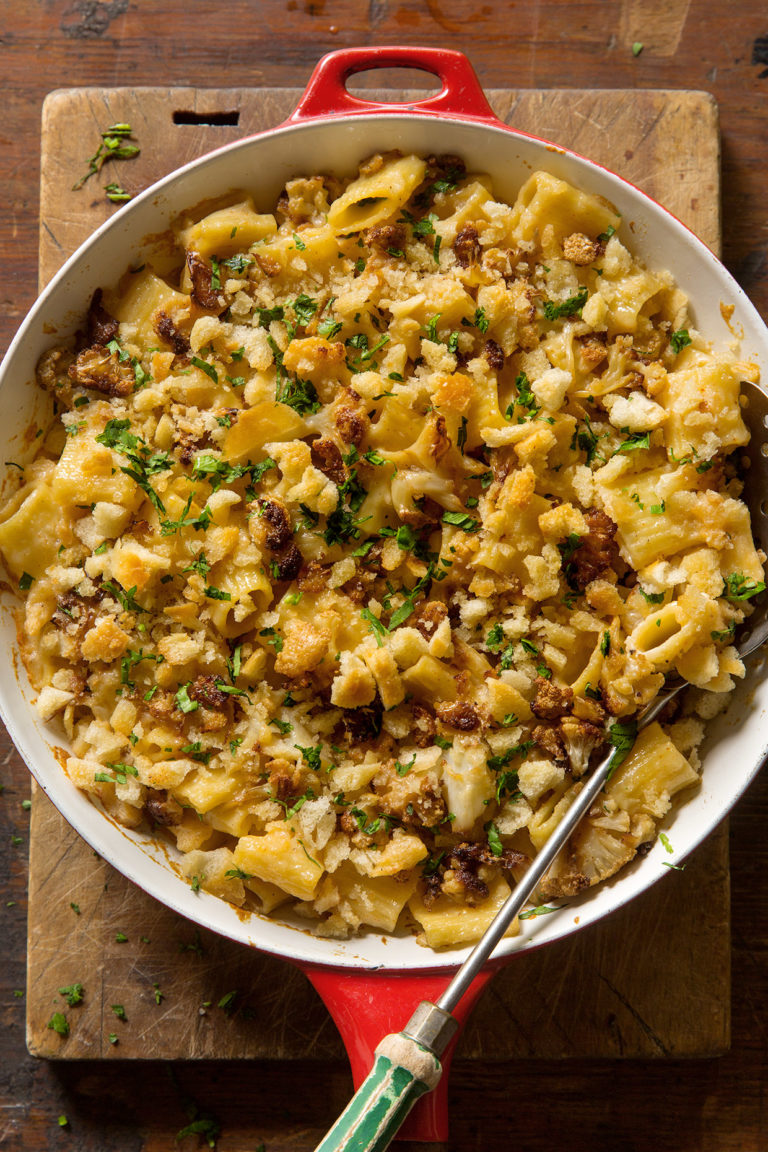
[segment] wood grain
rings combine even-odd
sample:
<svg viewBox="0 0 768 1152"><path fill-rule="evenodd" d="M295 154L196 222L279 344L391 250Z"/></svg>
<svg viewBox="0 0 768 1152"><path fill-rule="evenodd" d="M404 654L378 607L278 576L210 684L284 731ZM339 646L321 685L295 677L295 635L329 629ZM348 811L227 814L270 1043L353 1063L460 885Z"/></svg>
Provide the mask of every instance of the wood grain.
<svg viewBox="0 0 768 1152"><path fill-rule="evenodd" d="M0 250L4 258L0 289L0 350L4 350L35 295L37 274L40 112L44 95L56 87L79 85L304 85L320 54L336 47L382 43L438 44L466 51L486 88L707 89L718 103L722 139L723 258L761 313L768 318L768 237L765 189L768 179L765 127L766 67L758 49L768 30L764 4L726 5L720 0L687 1L672 54L666 3L656 0L503 2L494 0L267 0L228 0L223 20L221 0L195 0L193 20L188 0L0 0L0 44L3 66L3 115L0 127ZM548 1152L564 1143L571 1152L762 1152L768 1148L768 772L758 777L730 817L732 960L733 984L731 1048L720 1058L705 1061L675 1060L458 1060L451 1086L452 1148L464 1152ZM174 1141L194 1105L220 1122L219 1151L309 1152L350 1097L351 1081L346 1061L50 1061L31 1058L24 1048L28 816L29 775L6 735L0 732L0 938L0 1144L5 1152L44 1152L75 1147L81 1152L194 1152L204 1145L196 1136ZM69 141L67 147L89 156L91 140ZM638 57L630 49L637 39L645 45Z"/></svg>
<svg viewBox="0 0 768 1152"><path fill-rule="evenodd" d="M36 1055L62 1059L205 1058L329 1059L343 1055L339 1039L315 993L296 969L194 928L144 894L104 863L68 828L42 794L35 794L31 827L27 1023L28 1047ZM468 1058L638 1057L713 1055L726 1049L729 1037L728 840L723 830L700 851L690 865L607 922L571 940L519 958L497 977L470 1022L458 1054ZM43 106L40 277L45 284L73 248L114 210L101 191L110 179L135 192L180 164L223 143L280 122L295 105L299 92L288 90L97 90L55 92ZM713 102L703 93L554 92L490 91L489 96L498 116L517 127L567 145L613 167L667 205L716 249L719 243L717 114ZM118 120L130 123L143 151L134 161L111 164L78 191L72 191L103 127ZM69 1012L73 1030L65 1041L47 1027L53 1008L62 1004L58 989L76 981L87 989L83 1005ZM174 123L178 112L200 116L237 112L237 126L217 127ZM123 1005L127 1021L118 1021L113 1005ZM79 152L66 144L74 138L83 143Z"/></svg>

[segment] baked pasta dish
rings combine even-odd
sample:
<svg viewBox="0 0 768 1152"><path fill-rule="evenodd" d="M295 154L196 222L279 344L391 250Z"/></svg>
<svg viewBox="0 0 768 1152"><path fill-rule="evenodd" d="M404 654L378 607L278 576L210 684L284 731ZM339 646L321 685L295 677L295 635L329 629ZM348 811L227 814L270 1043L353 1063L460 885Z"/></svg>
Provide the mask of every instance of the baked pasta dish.
<svg viewBox="0 0 768 1152"><path fill-rule="evenodd" d="M271 212L260 212L243 192L190 213L174 226L172 260L130 268L117 284L96 292L78 336L43 353L36 375L54 399L54 416L0 513L0 548L12 583L24 593L18 640L42 717L67 734L66 773L122 824L171 838L188 883L249 910L304 917L318 933L342 937L360 929L416 931L433 948L477 939L581 787L590 765L613 743L625 758L550 872L538 895L565 899L608 877L651 845L676 793L697 785L702 728L744 671L732 639L764 577L732 453L748 440L739 405L740 380L756 369L712 348L689 322L686 299L668 272L644 268L623 243L615 207L544 172L532 173L512 205L497 199L488 176L468 173L460 158L392 154L371 156L351 180L315 175L291 179ZM636 718L672 672L695 686L685 707L636 733Z"/></svg>

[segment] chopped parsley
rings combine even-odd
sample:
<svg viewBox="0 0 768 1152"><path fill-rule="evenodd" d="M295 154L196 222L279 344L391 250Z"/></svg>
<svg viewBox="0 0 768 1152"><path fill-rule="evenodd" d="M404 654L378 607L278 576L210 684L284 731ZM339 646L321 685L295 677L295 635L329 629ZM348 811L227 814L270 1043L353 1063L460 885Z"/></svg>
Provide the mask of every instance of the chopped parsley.
<svg viewBox="0 0 768 1152"><path fill-rule="evenodd" d="M586 453L586 463L589 465L597 454L597 449L599 438L593 429L589 417L585 415L584 426L577 424L575 432L570 445L571 449L578 448Z"/></svg>
<svg viewBox="0 0 768 1152"><path fill-rule="evenodd" d="M489 821L484 827L487 834L489 848L494 856L499 857L503 855L503 846L498 829L493 821Z"/></svg>
<svg viewBox="0 0 768 1152"><path fill-rule="evenodd" d="M139 613L146 611L134 600L134 595L137 591L137 586L135 585L127 591L114 581L104 581L101 586L102 590L109 592L120 604L124 610Z"/></svg>
<svg viewBox="0 0 768 1152"><path fill-rule="evenodd" d="M559 318L572 316L581 312L588 299L588 289L584 287L565 301L557 302L546 299L543 303L544 313L547 320L552 321Z"/></svg>
<svg viewBox="0 0 768 1152"><path fill-rule="evenodd" d="M333 339L342 329L342 322L333 320L329 318L320 322L317 330L319 335L329 340Z"/></svg>
<svg viewBox="0 0 768 1152"><path fill-rule="evenodd" d="M298 744L294 744L294 747L302 753L302 759L310 769L317 771L321 770L322 745L304 747Z"/></svg>
<svg viewBox="0 0 768 1152"><path fill-rule="evenodd" d="M398 627L412 614L415 609L417 598L426 591L432 581L433 571L431 564L425 576L421 578L410 592L405 593L405 601L391 616L388 629L391 631Z"/></svg>
<svg viewBox="0 0 768 1152"><path fill-rule="evenodd" d="M215 366L200 358L194 355L190 357L191 363L206 374L214 383L218 383L218 373Z"/></svg>
<svg viewBox="0 0 768 1152"><path fill-rule="evenodd" d="M366 607L361 610L361 617L368 625L376 638L378 646L381 647L383 642L381 637L387 634L388 629L374 614L369 608Z"/></svg>
<svg viewBox="0 0 768 1152"><path fill-rule="evenodd" d="M159 496L150 483L150 477L171 468L172 461L167 452L161 451L153 452L142 438L130 432L130 422L127 418L123 420L113 419L108 421L102 433L96 436L96 441L126 457L130 466L121 466L121 471L135 481L138 486L142 489L158 512L165 515L165 509Z"/></svg>
<svg viewBox="0 0 768 1152"><path fill-rule="evenodd" d="M495 796L496 802L500 804L508 797L514 801L517 801L523 798L523 794L519 791L519 775L517 771L514 770L510 771L502 771L498 777Z"/></svg>
<svg viewBox="0 0 768 1152"><path fill-rule="evenodd" d="M650 446L650 432L645 432L628 436L614 452L613 455L623 452L631 452L640 449L648 449Z"/></svg>
<svg viewBox="0 0 768 1152"><path fill-rule="evenodd" d="M175 1139L176 1144L189 1135L201 1136L211 1149L215 1149L221 1130L220 1122L214 1116L198 1114L197 1108L193 1105L191 1121L176 1134ZM231 993L227 994L234 999L237 993ZM223 1007L224 1003L220 1001L218 1006Z"/></svg>
<svg viewBox="0 0 768 1152"><path fill-rule="evenodd" d="M72 190L79 190L87 180L98 173L107 160L129 159L139 154L140 150L139 145L127 142L132 136L132 126L127 123L118 123L112 125L100 133L101 139L97 150L88 161L88 168L86 172L73 186ZM115 186L108 184L105 189L110 200L109 189Z"/></svg>
<svg viewBox="0 0 768 1152"><path fill-rule="evenodd" d="M260 630L259 635L267 638L267 643L275 648L275 654L279 654L283 649L284 643L282 636L279 635L273 627L267 627Z"/></svg>
<svg viewBox="0 0 768 1152"><path fill-rule="evenodd" d="M84 990L82 983L76 983L58 989L59 994L63 996L70 1007L78 1005L83 1001Z"/></svg>
<svg viewBox="0 0 768 1152"><path fill-rule="evenodd" d="M486 638L486 646L493 652L497 652L504 641L504 634L502 624L498 621L488 632Z"/></svg>
<svg viewBox="0 0 768 1152"><path fill-rule="evenodd" d="M461 324L466 327L475 327L483 334L487 332L489 324L484 308L478 306L471 320L466 318L462 318Z"/></svg>
<svg viewBox="0 0 768 1152"><path fill-rule="evenodd" d="M196 700L189 698L189 692L190 682L179 687L175 696L176 704L180 711L184 713L189 713L198 709L200 704Z"/></svg>
<svg viewBox="0 0 768 1152"><path fill-rule="evenodd" d="M440 318L441 314L437 313L428 321L426 326L422 329L426 332L427 337L431 342L436 343L438 342L437 329L437 324Z"/></svg>
<svg viewBox="0 0 768 1152"><path fill-rule="evenodd" d="M468 421L466 417L462 416L461 420L461 424L457 434L457 446L462 455L464 454L464 449L467 442L467 429Z"/></svg>
<svg viewBox="0 0 768 1152"><path fill-rule="evenodd" d="M56 1011L52 1016L47 1025L48 1029L55 1031L59 1035L65 1037L69 1035L70 1027L65 1015Z"/></svg>
<svg viewBox="0 0 768 1152"><path fill-rule="evenodd" d="M473 533L479 531L481 527L481 523L465 513L458 512L444 511L441 522L456 527L467 533Z"/></svg>
<svg viewBox="0 0 768 1152"><path fill-rule="evenodd" d="M255 262L253 256L238 253L222 262L229 270L238 275L242 275L246 270L250 266Z"/></svg>
<svg viewBox="0 0 768 1152"><path fill-rule="evenodd" d="M194 558L189 565L181 570L183 575L189 572L193 572L204 578L208 575L211 565L206 558L204 551L201 550Z"/></svg>
<svg viewBox="0 0 768 1152"><path fill-rule="evenodd" d="M622 762L626 759L633 747L637 736L637 723L633 720L627 721L618 721L613 724L608 731L608 739L616 751L613 757L608 778L609 779Z"/></svg>
<svg viewBox="0 0 768 1152"><path fill-rule="evenodd" d="M486 762L489 769L496 771L509 765L511 761L518 757L526 758L528 754L533 747L535 742L533 740L529 740L508 749L502 753L488 758Z"/></svg>
<svg viewBox="0 0 768 1152"><path fill-rule="evenodd" d="M318 301L302 293L291 304L297 324L305 326L310 323L318 309Z"/></svg>
<svg viewBox="0 0 768 1152"><path fill-rule="evenodd" d="M676 331L671 335L669 344L672 351L677 355L686 346L691 345L692 341L687 329L681 328Z"/></svg>
<svg viewBox="0 0 768 1152"><path fill-rule="evenodd" d="M724 579L723 594L733 602L746 600L764 591L766 586L764 582L752 580L740 572L728 574Z"/></svg>
<svg viewBox="0 0 768 1152"><path fill-rule="evenodd" d="M573 590L578 590L578 586L575 582L576 578L576 566L573 558L575 553L584 543L583 537L576 533L570 533L566 539L557 545L560 554L563 573L568 584Z"/></svg>
<svg viewBox="0 0 768 1152"><path fill-rule="evenodd" d="M309 380L302 380L297 377L293 377L286 372L283 362L283 353L271 335L266 338L273 355L277 371L275 401L293 408L299 415L313 414L320 410L321 404L313 383Z"/></svg>
<svg viewBox="0 0 768 1152"><path fill-rule="evenodd" d="M204 594L207 598L222 601L231 601L232 597L230 593L213 586L209 585L204 588Z"/></svg>
<svg viewBox="0 0 768 1152"><path fill-rule="evenodd" d="M292 732L293 730L293 725L289 722L281 720L277 718L272 718L269 723L277 728L280 734L284 736Z"/></svg>
<svg viewBox="0 0 768 1152"><path fill-rule="evenodd" d="M508 406L505 415L506 419L512 419L515 407L519 406L527 412L529 418L534 416L539 409L539 406L534 396L530 382L525 372L521 372L517 377L515 383L517 394L516 398Z"/></svg>
<svg viewBox="0 0 768 1152"><path fill-rule="evenodd" d="M503 671L511 668L513 662L514 642L510 642L501 654L499 669Z"/></svg>
<svg viewBox="0 0 768 1152"><path fill-rule="evenodd" d="M525 910L519 914L519 919L524 920L555 912L565 906L554 906L540 905L533 908Z"/></svg>

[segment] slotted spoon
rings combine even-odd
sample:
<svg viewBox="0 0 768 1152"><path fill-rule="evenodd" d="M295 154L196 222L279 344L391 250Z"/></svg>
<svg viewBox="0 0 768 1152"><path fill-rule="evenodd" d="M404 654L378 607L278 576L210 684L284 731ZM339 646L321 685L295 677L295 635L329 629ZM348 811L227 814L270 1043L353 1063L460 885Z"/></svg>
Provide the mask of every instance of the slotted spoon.
<svg viewBox="0 0 768 1152"><path fill-rule="evenodd" d="M317 1152L380 1152L387 1147L418 1097L436 1087L442 1073L440 1059L460 1025L451 1014L467 991L514 920L530 898L583 816L588 812L623 753L614 747L591 773L590 778L479 941L436 1002L422 1001L401 1032L384 1037L377 1047L375 1065L337 1121L317 1147ZM753 537L758 548L768 555L768 396L757 384L742 382L742 415L750 434L750 444L742 451L744 466L743 498L750 510ZM743 659L752 654L768 639L768 594L763 593L740 629L738 651ZM686 681L671 682L638 717L638 730L652 722L686 685Z"/></svg>

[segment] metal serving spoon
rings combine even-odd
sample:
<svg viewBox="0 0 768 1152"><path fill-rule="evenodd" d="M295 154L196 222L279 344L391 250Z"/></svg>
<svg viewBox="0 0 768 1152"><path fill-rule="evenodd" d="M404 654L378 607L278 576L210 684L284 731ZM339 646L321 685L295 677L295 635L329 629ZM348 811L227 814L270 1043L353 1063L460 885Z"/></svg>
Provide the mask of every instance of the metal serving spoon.
<svg viewBox="0 0 768 1152"><path fill-rule="evenodd" d="M614 768L627 753L614 747L593 770L589 779L484 934L436 1003L422 1000L401 1033L386 1036L377 1047L375 1065L337 1121L316 1148L316 1152L380 1152L388 1146L417 1098L437 1085L442 1071L439 1059L460 1026L451 1014L489 958L509 927L534 892L583 816L589 811ZM744 453L747 461L743 497L750 510L754 542L768 555L768 396L756 384L742 383L742 415L752 437ZM740 629L738 654L745 659L768 639L768 594L763 594L750 617ZM652 722L685 686L687 682L672 683L638 716L638 730Z"/></svg>

